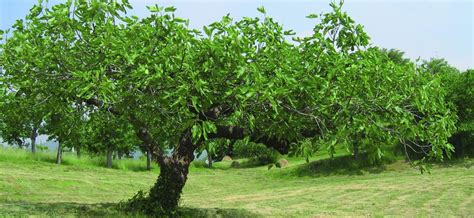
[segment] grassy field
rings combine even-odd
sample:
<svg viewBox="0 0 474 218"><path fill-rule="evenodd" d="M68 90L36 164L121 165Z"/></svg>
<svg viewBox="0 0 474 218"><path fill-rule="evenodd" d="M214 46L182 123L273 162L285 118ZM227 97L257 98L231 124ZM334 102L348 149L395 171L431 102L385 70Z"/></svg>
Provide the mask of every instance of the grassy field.
<svg viewBox="0 0 474 218"><path fill-rule="evenodd" d="M290 165L286 168L268 170L266 166L240 169L230 168L230 162L216 163L214 169L192 167L182 198L180 214L184 216L214 216L235 217L252 216L300 217L361 215L442 216L472 216L474 212L474 159L465 159L434 166L431 174L421 174L402 161L396 161L383 167L365 167L356 169L339 164L344 157L329 160L320 155L319 160L306 164L303 160L290 158ZM78 160L71 156L66 156L65 165L58 166L53 163L54 154L31 155L23 151L0 149L0 215L95 216L105 215L114 216L126 214L117 210L117 203L130 197L139 190L147 190L156 180L158 173L157 167L150 172L143 170L145 163L131 160L116 163L116 169L107 169L100 166L100 161L90 158L83 158ZM331 170L326 166L334 166Z"/></svg>

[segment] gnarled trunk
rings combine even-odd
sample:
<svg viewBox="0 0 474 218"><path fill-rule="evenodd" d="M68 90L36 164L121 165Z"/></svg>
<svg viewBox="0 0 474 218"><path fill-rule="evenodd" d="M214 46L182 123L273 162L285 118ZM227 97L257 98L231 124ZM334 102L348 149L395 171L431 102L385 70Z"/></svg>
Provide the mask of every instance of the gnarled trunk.
<svg viewBox="0 0 474 218"><path fill-rule="evenodd" d="M158 209L159 213L163 213L168 214L175 210L178 206L182 190L187 180L188 171L190 162L177 159L173 158L166 158L165 164L160 165L160 173L156 183L149 192L149 197L148 199L151 205L150 205L154 210ZM150 211L152 213L156 213L157 211Z"/></svg>
<svg viewBox="0 0 474 218"><path fill-rule="evenodd" d="M155 214L159 213L170 214L175 211L178 206L182 190L187 180L187 176L189 171L189 167L194 158L194 151L197 146L192 141L191 132L187 130L181 138L179 145L174 151L172 156L168 157L158 157L158 163L160 166L160 173L156 183L149 191L149 195L147 199L149 205L144 209L150 214Z"/></svg>
<svg viewBox="0 0 474 218"><path fill-rule="evenodd" d="M187 176L189 171L189 167L194 158L194 152L203 139L202 137L196 144L192 142L191 130L186 131L182 136L178 145L174 150L172 156L166 156L157 143L152 138L145 127L137 128L137 135L149 148L153 148L153 154L157 161L160 167L160 174L155 184L149 191L148 196L144 196L141 191L133 198L129 202L129 209L143 211L150 215L158 216L159 215L170 215L178 206L182 190L187 180ZM208 138L224 138L236 140L245 138L244 132L242 128L236 127L232 127L218 126L216 132L208 135ZM268 147L272 147L284 155L288 152L290 141L276 139L271 137L257 137L257 135L252 135L250 139L257 143L264 143Z"/></svg>

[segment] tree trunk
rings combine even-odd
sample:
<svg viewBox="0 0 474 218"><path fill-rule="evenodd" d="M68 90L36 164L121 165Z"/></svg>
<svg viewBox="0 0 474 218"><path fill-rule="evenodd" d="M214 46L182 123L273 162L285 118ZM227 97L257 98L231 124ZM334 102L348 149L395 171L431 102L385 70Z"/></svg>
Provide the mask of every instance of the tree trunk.
<svg viewBox="0 0 474 218"><path fill-rule="evenodd" d="M31 145L31 149L32 153L36 153L36 144L37 130L35 127L32 131L32 132L30 136Z"/></svg>
<svg viewBox="0 0 474 218"><path fill-rule="evenodd" d="M145 199L146 203L137 204L141 210L146 212L147 214L156 216L161 215L169 216L175 211L178 206L182 190L186 182L190 164L194 158L194 151L197 147L197 145L192 143L191 131L186 131L181 138L179 144L175 149L171 157L162 156L158 156L157 161L160 166L160 173L156 183L150 190L147 198Z"/></svg>
<svg viewBox="0 0 474 218"><path fill-rule="evenodd" d="M80 158L81 156L81 149L82 148L78 147L77 146L76 151L77 158Z"/></svg>
<svg viewBox="0 0 474 218"><path fill-rule="evenodd" d="M160 167L160 173L156 183L150 190L147 197L140 191L136 196L130 200L128 204L131 209L145 212L149 215L157 216L161 215L166 216L171 216L178 206L182 190L186 182L190 164L194 158L194 152L203 139L202 137L197 143L192 143L192 137L191 130L187 130L181 137L179 144L174 150L172 156L165 156L164 153L148 132L147 128L143 127L137 127L137 136L148 146L154 149L153 154L157 161ZM216 132L208 135L208 138L224 138L236 140L245 138L244 132L242 128L230 126L218 126ZM288 153L290 141L269 137L256 137L259 135L252 135L251 140L257 143L262 143L277 150L282 154ZM131 120L134 125L141 125L141 123L132 117Z"/></svg>
<svg viewBox="0 0 474 218"><path fill-rule="evenodd" d="M112 146L109 146L107 149L107 168L112 168L112 164L113 152Z"/></svg>
<svg viewBox="0 0 474 218"><path fill-rule="evenodd" d="M182 161L171 158L167 158L166 164L160 165L160 173L156 183L149 192L149 200L151 207L149 208L156 211L148 211L152 214L160 213L169 214L173 212L178 206L179 201L182 190L187 180L188 170L190 163L186 161Z"/></svg>
<svg viewBox="0 0 474 218"><path fill-rule="evenodd" d="M146 152L147 166L147 170L150 171L151 169L151 165L152 155L151 150L149 147L148 150Z"/></svg>
<svg viewBox="0 0 474 218"><path fill-rule="evenodd" d="M57 156L56 160L56 164L61 164L62 160L62 144L60 140L58 140Z"/></svg>
<svg viewBox="0 0 474 218"><path fill-rule="evenodd" d="M212 168L212 157L208 149L206 149L207 156L208 162L208 167L211 168Z"/></svg>
<svg viewBox="0 0 474 218"><path fill-rule="evenodd" d="M354 146L354 156L355 160L359 160L359 145L357 141L356 144Z"/></svg>

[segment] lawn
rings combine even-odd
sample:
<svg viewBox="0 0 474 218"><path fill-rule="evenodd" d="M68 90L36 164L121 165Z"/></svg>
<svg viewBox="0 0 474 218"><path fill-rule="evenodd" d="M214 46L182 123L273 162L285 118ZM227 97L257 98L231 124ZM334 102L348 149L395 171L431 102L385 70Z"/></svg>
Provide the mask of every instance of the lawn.
<svg viewBox="0 0 474 218"><path fill-rule="evenodd" d="M396 161L382 167L366 167L355 169L333 164L328 158L306 164L303 160L290 158L288 167L282 169L274 168L268 170L267 166L248 168L230 168L230 162L216 163L214 169L192 167L181 201L181 215L189 216L198 214L202 216L253 216L300 217L362 215L439 216L468 216L474 214L474 159L465 159L435 165L430 174L421 174L402 160ZM129 160L127 164L135 166L115 169L107 169L97 165L92 159L76 160L73 156L66 157L65 165L59 166L54 164L46 153L40 157L3 148L0 152L0 215L48 215L73 216L126 215L122 212L117 210L118 202L128 199L139 190L147 190L156 180L158 173L156 168L150 172L141 170L145 163ZM336 166L327 170L327 164Z"/></svg>

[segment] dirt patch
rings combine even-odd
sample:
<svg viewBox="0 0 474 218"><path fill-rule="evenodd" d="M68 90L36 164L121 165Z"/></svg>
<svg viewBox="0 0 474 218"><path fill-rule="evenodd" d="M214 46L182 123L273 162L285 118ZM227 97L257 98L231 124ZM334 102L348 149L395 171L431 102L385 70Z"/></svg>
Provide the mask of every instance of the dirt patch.
<svg viewBox="0 0 474 218"><path fill-rule="evenodd" d="M232 161L232 158L229 156L224 156L222 159L222 161Z"/></svg>

